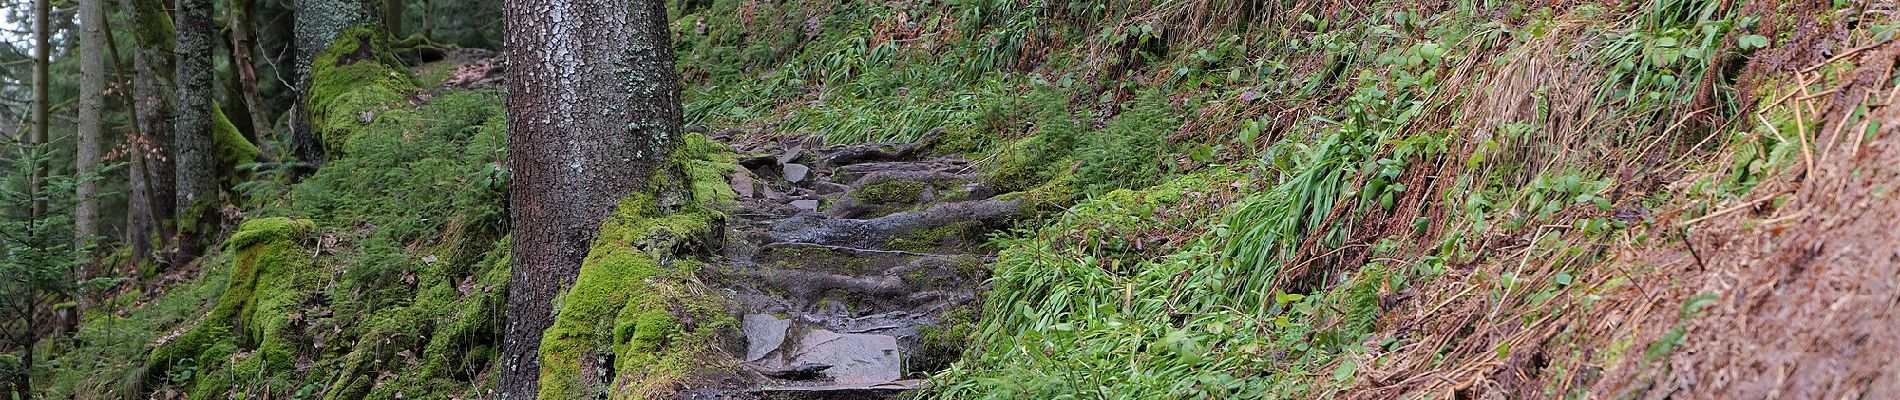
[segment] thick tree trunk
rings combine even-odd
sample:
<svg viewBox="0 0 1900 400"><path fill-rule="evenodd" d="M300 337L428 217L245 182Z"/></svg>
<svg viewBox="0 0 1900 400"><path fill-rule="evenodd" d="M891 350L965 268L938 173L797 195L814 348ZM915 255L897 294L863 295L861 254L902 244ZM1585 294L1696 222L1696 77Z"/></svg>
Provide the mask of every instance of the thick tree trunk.
<svg viewBox="0 0 1900 400"><path fill-rule="evenodd" d="M573 282L604 217L631 191L645 189L652 171L664 164L680 128L680 96L663 0L604 1L510 0L506 4L509 158L512 175L510 202L513 248L502 371L498 385L504 399L533 399L538 391L539 364L538 351L543 331L554 322L553 297Z"/></svg>
<svg viewBox="0 0 1900 400"><path fill-rule="evenodd" d="M269 112L260 95L256 71L253 57L255 29L249 14L255 0L232 0L226 14L231 22L231 60L238 79L242 99L246 108L253 134L253 142L257 144L262 153L274 159L277 155L273 148L276 142L276 136Z"/></svg>
<svg viewBox="0 0 1900 400"><path fill-rule="evenodd" d="M308 111L302 94L307 94L310 74L309 70L314 57L324 51L342 31L361 24L380 24L382 11L379 0L295 0L294 40L295 44L295 68L297 79L297 91L300 95L292 114L292 150L296 157L314 168L323 164L324 156L320 134L311 128L308 118Z"/></svg>
<svg viewBox="0 0 1900 400"><path fill-rule="evenodd" d="M104 7L101 0L81 0L79 12L81 21L79 33L81 60L81 84L78 102L79 120L76 156L76 171L83 177L96 172L100 156L100 144L103 127L102 119L104 104L105 68ZM96 196L99 186L96 180L89 180L79 186L76 191L77 205L74 218L76 236L82 240L98 235L98 203Z"/></svg>
<svg viewBox="0 0 1900 400"><path fill-rule="evenodd" d="M216 225L218 190L216 177L218 173L212 132L213 104L212 77L213 25L211 19L212 4L210 0L178 0L177 5L177 40L175 70L177 107L174 121L173 156L177 188L174 202L179 211L177 215L179 235L176 243L181 255L188 257L197 255L199 237L205 235L207 227Z"/></svg>
<svg viewBox="0 0 1900 400"><path fill-rule="evenodd" d="M165 239L171 236L170 228L161 223L174 215L174 175L168 148L171 142L170 105L166 92L171 70L172 22L159 0L122 0L135 44L132 54L133 74L131 93L138 135L128 145L136 154L131 162L141 163L130 172L140 175L131 181L131 201L141 203L130 210L137 221L127 228L132 231L134 248L143 256L153 254L152 235Z"/></svg>
<svg viewBox="0 0 1900 400"><path fill-rule="evenodd" d="M384 14L385 28L388 33L394 37L399 38L403 37L403 15L404 9L402 0L384 0Z"/></svg>

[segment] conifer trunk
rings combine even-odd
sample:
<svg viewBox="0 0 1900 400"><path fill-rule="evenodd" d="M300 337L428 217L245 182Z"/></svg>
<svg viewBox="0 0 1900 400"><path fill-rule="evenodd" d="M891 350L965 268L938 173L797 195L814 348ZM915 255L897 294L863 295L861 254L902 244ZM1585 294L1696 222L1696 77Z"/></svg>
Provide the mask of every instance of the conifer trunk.
<svg viewBox="0 0 1900 400"><path fill-rule="evenodd" d="M174 200L178 221L177 247L186 260L197 253L200 239L208 227L215 226L218 195L216 162L212 132L213 104L212 77L213 25L211 19L212 4L210 0L177 0L177 37L175 69L177 108L174 120L173 157L177 185Z"/></svg>
<svg viewBox="0 0 1900 400"><path fill-rule="evenodd" d="M78 104L79 120L76 156L76 170L81 177L95 173L100 159L100 143L103 127L104 89L105 83L104 8L101 0L81 0L79 12L81 23L79 32L81 63L81 83ZM75 210L75 236L83 239L98 235L98 203L96 196L99 186L96 180L87 180L76 189L76 197L79 202Z"/></svg>
<svg viewBox="0 0 1900 400"><path fill-rule="evenodd" d="M605 1L510 0L506 4L507 103L511 181L512 264L499 388L503 399L532 399L537 395L540 366L538 351L542 334L554 321L553 298L573 282L604 217L630 192L646 189L651 174L666 163L681 126L680 99L664 0Z"/></svg>
<svg viewBox="0 0 1900 400"><path fill-rule="evenodd" d="M325 155L323 151L320 133L314 131L309 123L308 111L302 96L307 95L310 76L310 68L314 57L329 47L338 34L352 27L363 24L380 24L382 12L380 0L296 0L293 6L295 10L294 34L295 66L298 92L300 97L291 115L292 151L296 157L314 168L323 164Z"/></svg>
<svg viewBox="0 0 1900 400"><path fill-rule="evenodd" d="M133 75L131 90L137 135L129 145L135 155L133 161L140 164L129 171L139 176L131 182L131 201L141 203L131 209L133 216L140 219L127 228L133 231L134 247L142 255L152 254L152 235L162 238L171 237L171 229L161 223L174 215L173 199L174 177L169 148L171 141L171 103L165 94L171 70L172 22L159 0L122 0L134 43L132 54Z"/></svg>
<svg viewBox="0 0 1900 400"><path fill-rule="evenodd" d="M50 10L50 0L38 0L34 6L34 49L32 77L32 103L33 125L27 143L33 156L31 170L29 176L29 189L36 200L30 209L32 219L36 220L46 215L48 208L46 203L39 194L45 187L46 164L37 156L44 152L44 145L48 143L50 125L48 88L51 82L48 74L50 49L49 41L51 29Z"/></svg>

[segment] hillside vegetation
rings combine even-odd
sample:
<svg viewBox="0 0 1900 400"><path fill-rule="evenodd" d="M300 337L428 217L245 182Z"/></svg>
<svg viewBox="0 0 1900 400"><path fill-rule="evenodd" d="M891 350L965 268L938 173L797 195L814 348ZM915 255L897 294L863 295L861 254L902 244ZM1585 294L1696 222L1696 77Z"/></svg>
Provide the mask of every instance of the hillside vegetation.
<svg viewBox="0 0 1900 400"><path fill-rule="evenodd" d="M909 396L953 398L1878 398L1900 393L1899 281L1900 208L1890 198L1900 180L1899 11L1887 1L1405 1L685 0L670 3L690 132L655 186L623 203L606 224L542 345L544 398L671 398L686 389L714 386L736 363L720 358L738 324L729 300L699 279L735 210L731 182L747 155L724 144L809 138L829 144L908 143L932 156L965 158L982 183L1023 209L1008 228L975 233L989 279L975 302L947 311L923 339L952 359ZM340 155L300 182L263 171L242 186L243 222L211 253L186 266L134 280L52 345L44 378L57 398L484 398L493 386L508 279L506 138L501 88L462 76L494 63L403 59L380 31L350 30L318 60L310 102L326 146Z"/></svg>

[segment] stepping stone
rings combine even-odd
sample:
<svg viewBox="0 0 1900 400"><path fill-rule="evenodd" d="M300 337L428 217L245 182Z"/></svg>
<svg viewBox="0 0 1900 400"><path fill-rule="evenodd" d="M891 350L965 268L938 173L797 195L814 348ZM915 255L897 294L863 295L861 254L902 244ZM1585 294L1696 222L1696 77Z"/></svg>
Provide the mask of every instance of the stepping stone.
<svg viewBox="0 0 1900 400"><path fill-rule="evenodd" d="M746 336L748 345L746 361L757 361L763 358L772 351L782 346L787 330L791 326L791 321L766 314L748 314L743 317L742 328Z"/></svg>
<svg viewBox="0 0 1900 400"><path fill-rule="evenodd" d="M794 365L819 364L833 366L821 372L838 384L872 384L892 382L902 378L901 352L894 337L874 334L842 334L820 329L813 329L800 338L788 364Z"/></svg>

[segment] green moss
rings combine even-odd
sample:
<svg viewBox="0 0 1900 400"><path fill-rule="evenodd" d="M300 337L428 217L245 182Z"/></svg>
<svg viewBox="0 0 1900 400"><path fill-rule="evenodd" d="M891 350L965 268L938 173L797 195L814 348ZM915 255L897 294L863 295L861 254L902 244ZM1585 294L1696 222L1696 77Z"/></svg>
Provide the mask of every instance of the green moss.
<svg viewBox="0 0 1900 400"><path fill-rule="evenodd" d="M200 371L216 370L225 366L231 355L240 351L253 351L259 365L253 370L286 375L293 366L298 340L290 326L293 315L301 315L301 300L308 293L318 274L310 267L306 253L294 241L312 227L311 221L280 218L247 220L225 244L226 254L232 254L229 285L210 312L196 325L172 341L160 345L148 358L145 375L147 380L167 378L171 367L190 364ZM221 398L230 382L216 381L216 374L196 373L192 398Z"/></svg>
<svg viewBox="0 0 1900 400"><path fill-rule="evenodd" d="M167 8L168 3L160 0L131 0L132 7L136 8L138 18L132 24L131 30L139 47L152 46L158 53L169 54L174 51L174 25Z"/></svg>
<svg viewBox="0 0 1900 400"><path fill-rule="evenodd" d="M261 152L256 145L247 140L220 108L213 106L213 139L219 164L228 169L241 164L255 161Z"/></svg>
<svg viewBox="0 0 1900 400"><path fill-rule="evenodd" d="M728 183L726 179L738 170L736 155L724 145L697 133L690 133L683 136L672 157L684 172L694 198L711 206L724 208L737 205L736 194Z"/></svg>
<svg viewBox="0 0 1900 400"><path fill-rule="evenodd" d="M891 180L866 186L854 191L851 195L866 203L888 205L903 205L914 204L921 200L923 194L930 186L920 181L906 180Z"/></svg>
<svg viewBox="0 0 1900 400"><path fill-rule="evenodd" d="M966 240L971 227L966 223L951 223L935 227L907 232L891 239L888 245L891 249L920 252L933 252L938 251L947 246L955 246Z"/></svg>
<svg viewBox="0 0 1900 400"><path fill-rule="evenodd" d="M928 371L935 371L943 369L962 356L964 350L972 346L977 327L976 309L974 305L961 306L946 313L937 325L919 328L921 346L914 369Z"/></svg>
<svg viewBox="0 0 1900 400"><path fill-rule="evenodd" d="M701 265L688 255L675 252L717 234L733 195L724 178L737 168L729 150L694 133L686 136L674 154L672 170L657 173L649 190L629 195L604 222L573 286L556 299L557 315L553 326L544 332L541 344L540 399L615 398L643 398L719 366L719 332L736 324L720 297L710 294L692 275ZM662 203L682 192L689 201L664 208ZM684 183L670 176L684 176ZM611 366L601 363L611 357Z"/></svg>
<svg viewBox="0 0 1900 400"><path fill-rule="evenodd" d="M353 137L380 123L398 124L409 111L408 94L417 90L417 84L404 67L387 49L387 34L372 26L359 26L340 33L328 49L313 58L309 91L306 97L313 128L321 133L325 149L329 154L340 154Z"/></svg>

